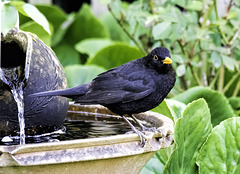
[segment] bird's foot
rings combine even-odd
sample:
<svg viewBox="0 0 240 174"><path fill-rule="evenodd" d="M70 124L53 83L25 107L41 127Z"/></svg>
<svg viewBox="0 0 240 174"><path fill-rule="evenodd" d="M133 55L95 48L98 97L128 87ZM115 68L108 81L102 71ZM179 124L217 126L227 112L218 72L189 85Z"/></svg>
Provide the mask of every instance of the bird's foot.
<svg viewBox="0 0 240 174"><path fill-rule="evenodd" d="M138 135L140 138L140 144L143 148L146 143L146 140L147 138L142 131L137 130L125 116L122 116L125 121L129 124L133 132L135 132L137 135L138 133Z"/></svg>
<svg viewBox="0 0 240 174"><path fill-rule="evenodd" d="M157 132L161 134L162 134L162 131L160 130L155 127L146 127L141 123L139 121L135 116L131 115L131 116L135 121L141 128L142 132Z"/></svg>
<svg viewBox="0 0 240 174"><path fill-rule="evenodd" d="M144 135L144 133L136 129L137 130L132 130L136 133L136 135L137 133L140 138L140 144L143 148L145 146L147 137Z"/></svg>

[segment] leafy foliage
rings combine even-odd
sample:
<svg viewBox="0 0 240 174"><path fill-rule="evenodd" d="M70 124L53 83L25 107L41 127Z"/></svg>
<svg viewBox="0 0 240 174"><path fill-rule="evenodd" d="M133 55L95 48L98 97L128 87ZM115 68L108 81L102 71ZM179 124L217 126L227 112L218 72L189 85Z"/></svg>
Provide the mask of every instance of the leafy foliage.
<svg viewBox="0 0 240 174"><path fill-rule="evenodd" d="M74 21L66 33L65 37L66 41L74 45L75 44L81 40L88 38L94 38L98 37L100 38L104 38L108 36L108 34L105 28L101 22L97 19L96 18L92 13L89 6L85 4L85 6L84 4L76 15Z"/></svg>
<svg viewBox="0 0 240 174"><path fill-rule="evenodd" d="M238 117L239 118L233 117L235 118L231 118L224 121L213 129L206 142L203 146L200 151L197 159L197 163L199 167L199 173L239 173L240 171L239 159L240 150L239 152L240 146L239 132L240 128L240 118Z"/></svg>
<svg viewBox="0 0 240 174"><path fill-rule="evenodd" d="M185 91L185 92L174 97L174 99L182 102L186 104L191 102L199 98L204 98L207 102L210 109L212 119L211 117L211 119L213 126L215 126L224 120L232 117L235 116L234 112L228 100L225 96L220 93L216 91L214 91L208 88L202 87L195 87Z"/></svg>
<svg viewBox="0 0 240 174"><path fill-rule="evenodd" d="M165 166L163 173L183 173L187 174L187 173L191 174L196 171L197 167L195 163L197 155L198 155L198 151L204 142L210 132L212 128L211 123L211 117L209 109L207 103L202 99L193 102L189 104L183 112L182 117L176 122L174 136L175 141L177 145L176 149L171 155Z"/></svg>

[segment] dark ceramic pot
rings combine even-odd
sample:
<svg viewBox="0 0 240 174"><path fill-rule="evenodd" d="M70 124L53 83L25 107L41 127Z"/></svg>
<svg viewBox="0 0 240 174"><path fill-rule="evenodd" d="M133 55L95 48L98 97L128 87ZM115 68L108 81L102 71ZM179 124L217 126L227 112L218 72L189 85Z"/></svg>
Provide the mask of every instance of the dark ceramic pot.
<svg viewBox="0 0 240 174"><path fill-rule="evenodd" d="M25 84L23 89L24 103L25 130L27 134L37 134L40 132L46 132L55 130L62 127L68 108L68 99L61 97L51 97L31 98L27 95L34 93L44 91L62 89L67 87L67 83L63 68L53 51L40 40L35 35L15 29L10 31L6 36L1 35L1 69L10 69L21 65L23 68L25 79ZM11 88L2 81L0 79L0 136L12 135L19 131L18 112L16 103L11 92Z"/></svg>

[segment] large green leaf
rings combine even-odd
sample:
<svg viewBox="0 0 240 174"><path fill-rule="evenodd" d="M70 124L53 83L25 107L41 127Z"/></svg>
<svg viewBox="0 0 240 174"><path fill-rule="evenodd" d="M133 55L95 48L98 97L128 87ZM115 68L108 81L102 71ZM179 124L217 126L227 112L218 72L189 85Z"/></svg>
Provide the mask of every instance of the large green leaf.
<svg viewBox="0 0 240 174"><path fill-rule="evenodd" d="M176 100L170 99L165 99L166 102L169 109L170 109L172 116L174 120L172 121L176 122L180 117L181 119L182 113L186 107L186 104L183 103Z"/></svg>
<svg viewBox="0 0 240 174"><path fill-rule="evenodd" d="M161 23L160 23L156 25L153 28L153 32L152 30L153 37L155 40L164 39L168 38L168 37L170 34L172 30L171 23L172 22L163 22Z"/></svg>
<svg viewBox="0 0 240 174"><path fill-rule="evenodd" d="M80 62L80 58L79 54L73 47L68 44L64 43L62 43L52 49L55 51L55 52L57 56L61 63L64 67L68 65L79 64Z"/></svg>
<svg viewBox="0 0 240 174"><path fill-rule="evenodd" d="M93 57L88 60L88 64L95 64L106 68L107 69L113 68L114 67L119 66L125 63L135 59L140 58L144 56L142 52L136 48L125 44L120 43L116 43L107 47L105 47L95 54L94 57Z"/></svg>
<svg viewBox="0 0 240 174"><path fill-rule="evenodd" d="M103 24L93 15L89 6L85 4L81 7L81 8L79 12L77 14L75 20L66 33L65 38L68 42L74 45L78 42L86 38L98 37L103 38L108 37L109 34Z"/></svg>
<svg viewBox="0 0 240 174"><path fill-rule="evenodd" d="M222 58L223 63L229 70L234 71L236 67L237 70L239 67L237 61L235 59L228 56L222 54L221 56Z"/></svg>
<svg viewBox="0 0 240 174"><path fill-rule="evenodd" d="M8 4L1 4L1 33L2 31L3 35L6 35L9 30L13 28L16 24L18 19L18 13L15 7ZM3 3L2 1L1 3Z"/></svg>
<svg viewBox="0 0 240 174"><path fill-rule="evenodd" d="M175 123L180 117L181 119L181 115L183 111L186 107L187 106L183 103L176 100L170 99L165 99L160 105L153 109L151 110L158 113L159 113L168 117L174 121Z"/></svg>
<svg viewBox="0 0 240 174"><path fill-rule="evenodd" d="M199 173L202 174L210 173L213 174L225 173L238 174L240 173L240 117L234 117L221 122L221 124L215 127L212 131L203 147L201 149L199 154L197 158L197 163L199 167Z"/></svg>
<svg viewBox="0 0 240 174"><path fill-rule="evenodd" d="M220 56L217 52L212 52L211 57L211 61L214 66L214 67L219 68L221 66L222 62L222 60Z"/></svg>
<svg viewBox="0 0 240 174"><path fill-rule="evenodd" d="M186 104L200 98L204 98L207 102L210 109L212 120L211 118L213 126L217 125L218 124L222 121L228 118L235 116L234 112L229 103L229 102L225 96L217 91L215 91L205 87L194 87L174 97L173 99L180 101Z"/></svg>
<svg viewBox="0 0 240 174"><path fill-rule="evenodd" d="M37 8L34 6L30 4L24 4L23 7L23 9L30 18L31 18L37 23L43 27L45 31L47 31L50 35L51 33L48 21L47 20L43 14L39 12Z"/></svg>
<svg viewBox="0 0 240 174"><path fill-rule="evenodd" d="M93 57L98 51L107 46L113 44L113 41L110 40L106 38L91 38L89 39L85 39L79 42L75 45L75 49L79 51L80 53L84 53L89 55L89 57Z"/></svg>
<svg viewBox="0 0 240 174"><path fill-rule="evenodd" d="M164 100L160 105L153 109L151 110L154 112L156 112L168 117L173 120L174 120L172 115L171 111L166 102L166 100Z"/></svg>
<svg viewBox="0 0 240 174"><path fill-rule="evenodd" d="M56 6L42 5L36 5L37 9L43 14L44 14L48 21L54 26L54 30L56 31L61 25L66 19L67 21L67 16L63 10Z"/></svg>
<svg viewBox="0 0 240 174"><path fill-rule="evenodd" d="M72 65L65 67L65 70L68 82L69 87L72 87L87 83L91 81L93 79L100 73L104 72L105 70L104 68L94 65L87 66L85 65Z"/></svg>
<svg viewBox="0 0 240 174"><path fill-rule="evenodd" d="M55 46L62 38L65 33L64 32L62 36L61 34L59 37L59 33L62 32L62 28L61 28L64 23L68 20L68 16L66 14L63 10L56 6L42 5L36 5L36 6L40 12L44 14L48 21L52 24L54 28L54 32L52 38L52 46Z"/></svg>
<svg viewBox="0 0 240 174"><path fill-rule="evenodd" d="M59 44L63 39L66 33L74 21L74 16L76 15L72 14L69 14L71 15L68 15L67 19L56 29L53 35L52 40L52 46L55 46Z"/></svg>
<svg viewBox="0 0 240 174"><path fill-rule="evenodd" d="M42 26L37 23L34 21L30 21L20 26L20 28L21 30L30 32L36 34L46 45L51 46L51 35L49 33L42 29ZM50 23L50 28L53 32L53 28L51 24Z"/></svg>
<svg viewBox="0 0 240 174"><path fill-rule="evenodd" d="M196 173L197 167L195 163L198 152L200 148L208 136L212 129L210 112L207 104L204 99L200 99L189 104L183 112L182 117L176 123L174 131L174 139L177 146L176 150L172 154L170 158L165 166L163 173L168 174L191 174Z"/></svg>
<svg viewBox="0 0 240 174"><path fill-rule="evenodd" d="M48 22L45 16L34 6L30 4L20 1L11 1L11 4L15 6L20 13L28 17L30 17L30 18L41 26L42 26L45 31L50 35L51 33L50 27Z"/></svg>

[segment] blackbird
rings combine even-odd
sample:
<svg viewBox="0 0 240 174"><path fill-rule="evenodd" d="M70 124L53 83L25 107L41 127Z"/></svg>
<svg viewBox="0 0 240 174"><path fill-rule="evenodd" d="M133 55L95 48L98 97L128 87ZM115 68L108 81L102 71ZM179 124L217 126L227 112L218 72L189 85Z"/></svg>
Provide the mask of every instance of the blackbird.
<svg viewBox="0 0 240 174"><path fill-rule="evenodd" d="M141 140L141 144L144 146L146 139L143 131L150 130L143 125L131 114L134 114L150 110L160 104L168 94L175 84L176 78L175 72L171 65L172 61L170 58L170 52L167 48L161 47L157 47L150 52L147 56L131 61L120 66L109 70L100 74L89 83L67 89L53 91L43 92L32 94L30 96L40 97L47 96L61 96L71 98L75 103L86 104L99 104L104 106L113 112L121 116L125 120L126 120L131 127L131 129L139 135ZM126 115L132 117L142 129L141 131L137 130L125 116Z"/></svg>

